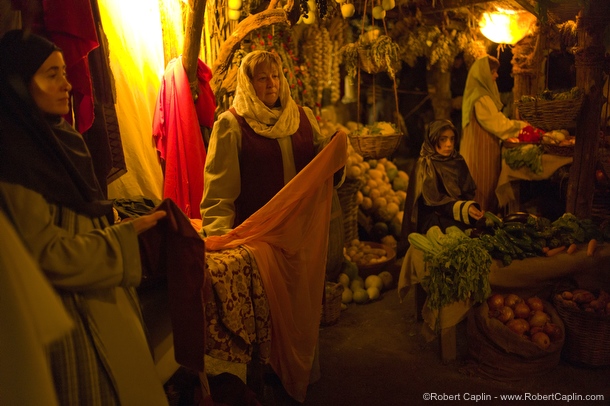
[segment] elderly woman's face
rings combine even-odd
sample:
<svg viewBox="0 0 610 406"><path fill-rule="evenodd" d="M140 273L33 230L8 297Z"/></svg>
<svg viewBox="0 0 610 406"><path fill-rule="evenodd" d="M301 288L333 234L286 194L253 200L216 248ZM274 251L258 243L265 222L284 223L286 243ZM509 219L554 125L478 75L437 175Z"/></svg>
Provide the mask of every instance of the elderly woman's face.
<svg viewBox="0 0 610 406"><path fill-rule="evenodd" d="M70 100L69 93L72 87L67 79L66 72L66 66L61 52L55 51L47 58L34 75L30 83L30 92L37 106L45 113L53 115L64 115L70 112Z"/></svg>
<svg viewBox="0 0 610 406"><path fill-rule="evenodd" d="M449 156L453 153L455 146L455 136L454 131L448 128L443 131L440 135L436 148L437 153L444 156Z"/></svg>
<svg viewBox="0 0 610 406"><path fill-rule="evenodd" d="M279 97L280 78L278 69L275 65L268 63L262 63L254 67L253 71L252 84L259 99L267 106L271 108L275 105Z"/></svg>

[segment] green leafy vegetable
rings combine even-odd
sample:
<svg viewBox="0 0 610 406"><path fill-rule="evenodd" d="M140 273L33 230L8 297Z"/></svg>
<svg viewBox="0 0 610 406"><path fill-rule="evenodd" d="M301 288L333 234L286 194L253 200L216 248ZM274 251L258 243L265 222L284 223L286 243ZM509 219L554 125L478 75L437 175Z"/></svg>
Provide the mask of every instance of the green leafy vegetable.
<svg viewBox="0 0 610 406"><path fill-rule="evenodd" d="M542 158L543 150L541 146L530 144L504 149L502 156L508 166L515 170L525 166L530 169L533 173L538 174L543 172L542 163Z"/></svg>
<svg viewBox="0 0 610 406"><path fill-rule="evenodd" d="M425 236L413 232L409 237L409 241L416 242L418 248L424 247L424 257L429 273L421 283L428 293L428 304L431 309L438 309L453 302L471 299L476 302L483 302L491 293L488 276L491 268L491 257L484 245L479 239L468 237L465 233L452 232L445 234L436 226L428 231Z"/></svg>

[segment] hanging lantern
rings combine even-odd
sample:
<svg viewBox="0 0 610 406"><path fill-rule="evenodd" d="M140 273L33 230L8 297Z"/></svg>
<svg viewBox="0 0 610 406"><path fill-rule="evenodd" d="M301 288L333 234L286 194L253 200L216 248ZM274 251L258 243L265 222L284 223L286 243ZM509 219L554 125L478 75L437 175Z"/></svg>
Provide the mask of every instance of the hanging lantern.
<svg viewBox="0 0 610 406"><path fill-rule="evenodd" d="M483 13L482 18L479 24L481 33L492 42L500 44L507 44L514 45L527 35L536 17L528 12L511 10L498 9L497 11Z"/></svg>

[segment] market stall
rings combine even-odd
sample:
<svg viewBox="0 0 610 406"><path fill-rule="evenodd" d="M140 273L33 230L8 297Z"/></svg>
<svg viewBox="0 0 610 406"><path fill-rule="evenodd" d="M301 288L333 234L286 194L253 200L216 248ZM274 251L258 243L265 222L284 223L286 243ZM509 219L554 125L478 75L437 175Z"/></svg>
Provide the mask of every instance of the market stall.
<svg viewBox="0 0 610 406"><path fill-rule="evenodd" d="M593 256L587 256L586 244L581 244L573 254L562 253L552 257L536 257L513 261L509 266L503 266L500 260L493 261L489 275L489 283L494 291L503 292L516 292L522 295L550 295L560 281L572 278L580 285L601 288L610 289L610 244L604 244L600 245ZM455 326L464 319L474 304L472 301L459 301L444 307L439 311L430 309L426 302L421 310L424 321L424 328L435 337L439 330L441 339L451 337L454 342L444 342L440 345L446 350L442 355L443 361L451 361L456 357L455 342ZM423 251L410 246L403 262L398 283L398 293L401 299L405 298L410 289L421 283L427 274L427 270Z"/></svg>
<svg viewBox="0 0 610 406"><path fill-rule="evenodd" d="M527 167L512 168L507 164L505 159L502 160L502 167L496 190L496 194L499 203L499 207L507 207L509 212L515 212L520 211L520 204L519 181L536 181L548 179L560 168L573 162L573 157L548 154L544 153L541 157L541 172L536 173Z"/></svg>

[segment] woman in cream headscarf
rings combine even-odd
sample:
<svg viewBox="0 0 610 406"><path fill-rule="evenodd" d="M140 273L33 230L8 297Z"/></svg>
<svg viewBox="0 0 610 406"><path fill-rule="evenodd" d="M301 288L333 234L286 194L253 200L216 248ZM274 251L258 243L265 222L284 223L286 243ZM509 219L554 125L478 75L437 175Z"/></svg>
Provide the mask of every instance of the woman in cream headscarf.
<svg viewBox="0 0 610 406"><path fill-rule="evenodd" d="M328 140L322 137L315 117L309 108L298 106L291 96L289 85L283 74L281 61L275 53L264 51L253 51L244 58L237 74L237 83L233 106L227 111L220 115L212 130L204 174L204 193L200 208L202 219L201 235L205 236L225 234L237 226L265 204L304 167L309 163Z"/></svg>
<svg viewBox="0 0 610 406"><path fill-rule="evenodd" d="M513 137L517 137L520 130L528 124L522 121L508 119L502 112L502 105L496 81L500 64L496 58L487 55L475 61L469 71L465 87L462 109L462 121L463 133L460 148L460 152L467 164L477 187L474 200L480 203L483 210L497 211L497 199L495 193L497 182L501 169L501 148L500 141Z"/></svg>

